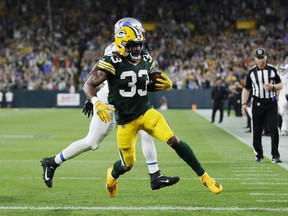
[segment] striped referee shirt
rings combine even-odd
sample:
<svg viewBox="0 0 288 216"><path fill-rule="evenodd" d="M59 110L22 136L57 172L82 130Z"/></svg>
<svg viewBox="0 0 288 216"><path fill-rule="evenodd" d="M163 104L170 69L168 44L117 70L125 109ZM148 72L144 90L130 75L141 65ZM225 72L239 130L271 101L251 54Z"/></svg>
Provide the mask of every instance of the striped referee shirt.
<svg viewBox="0 0 288 216"><path fill-rule="evenodd" d="M274 66L270 64L266 64L265 68L261 69L256 66L258 65L256 65L250 69L246 77L245 87L248 91L252 89L252 96L255 97L262 99L269 99L275 97L276 97L276 91L272 90L265 90L264 88L264 84L268 83L275 84L282 82L278 72L278 71L275 66Z"/></svg>

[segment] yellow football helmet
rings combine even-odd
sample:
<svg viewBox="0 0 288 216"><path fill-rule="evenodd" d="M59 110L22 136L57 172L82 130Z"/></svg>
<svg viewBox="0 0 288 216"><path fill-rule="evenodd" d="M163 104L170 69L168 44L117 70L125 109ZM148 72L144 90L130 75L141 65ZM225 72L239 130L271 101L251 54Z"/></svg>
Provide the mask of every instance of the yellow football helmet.
<svg viewBox="0 0 288 216"><path fill-rule="evenodd" d="M136 61L140 59L142 50L143 50L144 46L145 39L141 31L137 27L131 26L122 26L115 35L115 45L120 55L128 58L133 61Z"/></svg>

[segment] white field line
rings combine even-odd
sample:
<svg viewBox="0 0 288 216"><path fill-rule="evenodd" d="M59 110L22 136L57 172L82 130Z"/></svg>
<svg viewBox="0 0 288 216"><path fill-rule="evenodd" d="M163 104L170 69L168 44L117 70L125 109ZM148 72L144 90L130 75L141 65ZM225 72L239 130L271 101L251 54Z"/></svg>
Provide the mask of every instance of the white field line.
<svg viewBox="0 0 288 216"><path fill-rule="evenodd" d="M235 174L235 176L280 176L280 174L273 174L267 173L269 174L257 173L249 173L247 174Z"/></svg>
<svg viewBox="0 0 288 216"><path fill-rule="evenodd" d="M247 174L248 175L256 173L257 174L264 174L262 173L266 174L271 172L272 175L272 171L268 169L265 168L265 170L248 170L250 171L246 170L248 171L242 170L244 171L240 170L242 171L239 170L235 171L230 171L235 174L233 175L243 175Z"/></svg>
<svg viewBox="0 0 288 216"><path fill-rule="evenodd" d="M251 193L248 195L255 196L276 196L274 195L281 196L288 196L288 193L278 194L280 193Z"/></svg>
<svg viewBox="0 0 288 216"><path fill-rule="evenodd" d="M50 138L50 135L0 135L0 138L13 139L18 139L29 138L27 139L36 138Z"/></svg>
<svg viewBox="0 0 288 216"><path fill-rule="evenodd" d="M27 176L0 176L0 179L7 179L5 180L11 179L30 180L36 179L34 180L42 179L41 175L40 175L36 177L30 176L31 177ZM103 179L105 178L88 176L86 177L76 177L70 176L72 177L68 177L62 176L64 177L57 177L57 179L66 180L98 180ZM245 181L249 181L250 182L256 179L254 178L244 178L246 179L240 178L217 178L217 180L234 181L240 181L245 184L249 184L250 183L245 183ZM274 181L277 181L281 184L279 181L287 181L287 179L285 178L265 178L265 183L268 181L273 181L272 183L274 184ZM147 181L149 178L146 177L142 178L127 178L123 177L120 179L139 180L143 180ZM191 181L199 181L199 179L197 178L189 178L181 177L180 180ZM260 184L262 184L261 181Z"/></svg>
<svg viewBox="0 0 288 216"><path fill-rule="evenodd" d="M224 208L216 207L196 207L170 206L166 206L144 207L128 207L130 206L123 207L119 207L113 206L109 207L93 206L76 206L78 207L72 206L55 207L47 206L40 207L26 206L0 206L0 210L38 210L42 211L49 210L85 210L96 211L103 210L130 211L137 211L141 210L146 211L196 211L234 211L232 212L239 211L274 211L278 212L283 211L288 212L288 208L251 208L231 207L222 207Z"/></svg>
<svg viewBox="0 0 288 216"><path fill-rule="evenodd" d="M288 182L246 182L248 183L243 182L243 183L240 184L247 185L272 185L270 184L277 185L288 185Z"/></svg>
<svg viewBox="0 0 288 216"><path fill-rule="evenodd" d="M288 203L288 200L256 200L256 202L269 203Z"/></svg>
<svg viewBox="0 0 288 216"><path fill-rule="evenodd" d="M112 161L113 163L113 160L109 161L101 160L74 160L72 161L72 160L68 162L70 163L86 163L84 164L93 163L110 163ZM37 160L0 160L0 163L39 163L40 165L40 161L41 159Z"/></svg>

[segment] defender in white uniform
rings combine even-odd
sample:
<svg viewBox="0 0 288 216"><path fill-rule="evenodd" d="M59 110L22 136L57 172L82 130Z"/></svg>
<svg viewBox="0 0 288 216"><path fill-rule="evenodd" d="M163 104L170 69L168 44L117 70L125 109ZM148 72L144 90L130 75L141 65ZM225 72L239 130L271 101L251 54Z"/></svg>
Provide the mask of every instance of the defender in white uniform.
<svg viewBox="0 0 288 216"><path fill-rule="evenodd" d="M288 64L282 63L279 68L279 72L283 85L283 87L279 94L278 104L279 110L279 114L281 115L282 119L282 125L280 133L280 135L288 135Z"/></svg>

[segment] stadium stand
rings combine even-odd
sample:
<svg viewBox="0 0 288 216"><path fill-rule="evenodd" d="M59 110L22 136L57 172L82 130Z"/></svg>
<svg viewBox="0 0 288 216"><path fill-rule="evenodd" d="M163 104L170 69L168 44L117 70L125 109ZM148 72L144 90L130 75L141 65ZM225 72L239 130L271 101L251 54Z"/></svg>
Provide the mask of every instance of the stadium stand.
<svg viewBox="0 0 288 216"><path fill-rule="evenodd" d="M215 79L220 77L230 84L236 81L241 82L246 71L253 62L253 50L259 46L265 47L268 51L271 63L277 65L283 62L288 54L287 48L288 35L286 30L288 26L288 6L284 0L274 1L270 0L254 1L233 1L223 0L220 4L212 0L185 0L123 1L85 0L63 1L37 0L1 0L0 8L0 89L51 90L67 90L72 86L80 90L91 68L102 54L104 49L113 39L113 30L115 21L122 17L131 16L141 20L146 28L149 51L157 61L159 68L169 74L174 83L174 89L186 89L209 88ZM262 13L255 13L256 9Z"/></svg>

